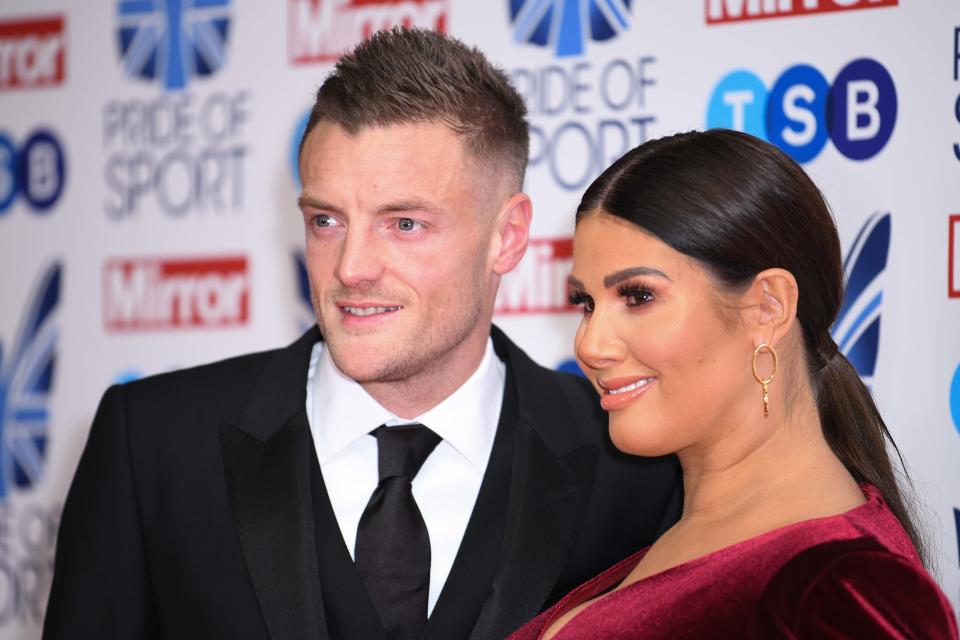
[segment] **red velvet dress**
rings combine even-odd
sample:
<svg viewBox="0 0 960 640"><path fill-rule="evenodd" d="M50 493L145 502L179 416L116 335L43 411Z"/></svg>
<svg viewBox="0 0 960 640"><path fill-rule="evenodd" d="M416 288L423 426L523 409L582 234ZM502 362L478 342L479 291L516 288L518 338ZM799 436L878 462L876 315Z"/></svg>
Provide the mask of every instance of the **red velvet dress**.
<svg viewBox="0 0 960 640"><path fill-rule="evenodd" d="M875 487L864 485L867 502L843 514L800 522L748 539L638 581L585 607L554 636L556 640L704 638L958 638L956 619L945 596L923 568L911 542ZM643 558L645 548L585 583L511 635L509 640L535 640L564 612L617 586Z"/></svg>

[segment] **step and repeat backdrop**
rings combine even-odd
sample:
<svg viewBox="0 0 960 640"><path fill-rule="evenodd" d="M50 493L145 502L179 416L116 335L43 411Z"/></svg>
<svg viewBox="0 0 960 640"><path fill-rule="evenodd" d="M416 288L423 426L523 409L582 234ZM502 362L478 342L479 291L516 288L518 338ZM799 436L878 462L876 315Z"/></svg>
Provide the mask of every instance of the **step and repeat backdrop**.
<svg viewBox="0 0 960 640"><path fill-rule="evenodd" d="M564 283L570 267L573 212L584 189L605 166L642 141L690 128L731 127L765 138L792 154L824 191L839 222L848 274L856 274L833 335L872 388L910 470L934 546L937 578L960 611L960 52L960 3L952 0L283 0L9 0L0 5L0 638L38 638L50 583L59 513L101 393L111 384L244 352L285 345L312 323L303 264L295 150L315 91L340 53L376 29L407 24L438 29L479 47L510 74L529 107L533 135L526 188L535 202L533 240L521 266L503 282L495 320L541 363L574 370L571 342L578 316L567 306Z"/></svg>

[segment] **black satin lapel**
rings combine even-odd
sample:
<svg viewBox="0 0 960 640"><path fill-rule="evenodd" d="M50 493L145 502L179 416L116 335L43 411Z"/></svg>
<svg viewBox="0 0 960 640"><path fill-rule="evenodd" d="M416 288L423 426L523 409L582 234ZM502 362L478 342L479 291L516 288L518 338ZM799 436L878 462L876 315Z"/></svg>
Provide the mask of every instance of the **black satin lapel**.
<svg viewBox="0 0 960 640"><path fill-rule="evenodd" d="M221 428L220 435L233 514L251 579L271 637L277 640L328 638L318 571L310 481L311 442L305 413L301 411L264 443L234 427L226 425Z"/></svg>
<svg viewBox="0 0 960 640"><path fill-rule="evenodd" d="M567 559L581 522L596 461L596 447L585 447L559 460L529 426L521 422L518 429L502 558L491 591L470 637L479 640L504 637L540 612L554 588Z"/></svg>

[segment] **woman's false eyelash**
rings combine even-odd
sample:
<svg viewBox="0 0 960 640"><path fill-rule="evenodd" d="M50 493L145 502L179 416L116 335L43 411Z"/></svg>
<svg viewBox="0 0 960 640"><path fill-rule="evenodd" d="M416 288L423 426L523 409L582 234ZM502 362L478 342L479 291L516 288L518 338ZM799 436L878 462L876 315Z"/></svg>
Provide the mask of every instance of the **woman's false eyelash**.
<svg viewBox="0 0 960 640"><path fill-rule="evenodd" d="M592 303L592 298L583 292L575 290L569 293L568 302L571 306L580 307L587 311L587 304Z"/></svg>
<svg viewBox="0 0 960 640"><path fill-rule="evenodd" d="M618 296L627 301L627 306L638 306L652 302L655 298L653 291L642 283L628 283L620 286L617 290ZM579 307L585 312L591 312L593 309L593 298L582 291L574 290L569 293L568 302L572 307Z"/></svg>

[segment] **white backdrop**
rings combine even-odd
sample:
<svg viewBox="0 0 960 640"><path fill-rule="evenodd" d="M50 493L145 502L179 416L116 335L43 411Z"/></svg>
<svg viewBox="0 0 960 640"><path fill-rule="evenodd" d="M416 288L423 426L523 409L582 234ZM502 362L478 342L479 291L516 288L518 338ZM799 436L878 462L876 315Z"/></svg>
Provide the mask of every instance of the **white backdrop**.
<svg viewBox="0 0 960 640"><path fill-rule="evenodd" d="M297 260L302 241L291 152L312 97L338 52L381 25L414 24L442 29L478 46L510 73L529 105L534 132L526 188L535 201L534 242L520 269L503 283L497 322L540 362L568 367L577 316L564 303L573 212L585 185L622 152L647 138L707 126L735 126L766 137L794 153L825 193L834 210L854 280L860 283L835 334L872 387L916 484L935 549L940 582L956 608L960 608L960 471L960 141L960 3L948 0L537 0L281 1L229 0L7 0L0 9L0 475L0 638L37 638L49 587L59 510L101 394L110 383L290 342L310 320Z"/></svg>

